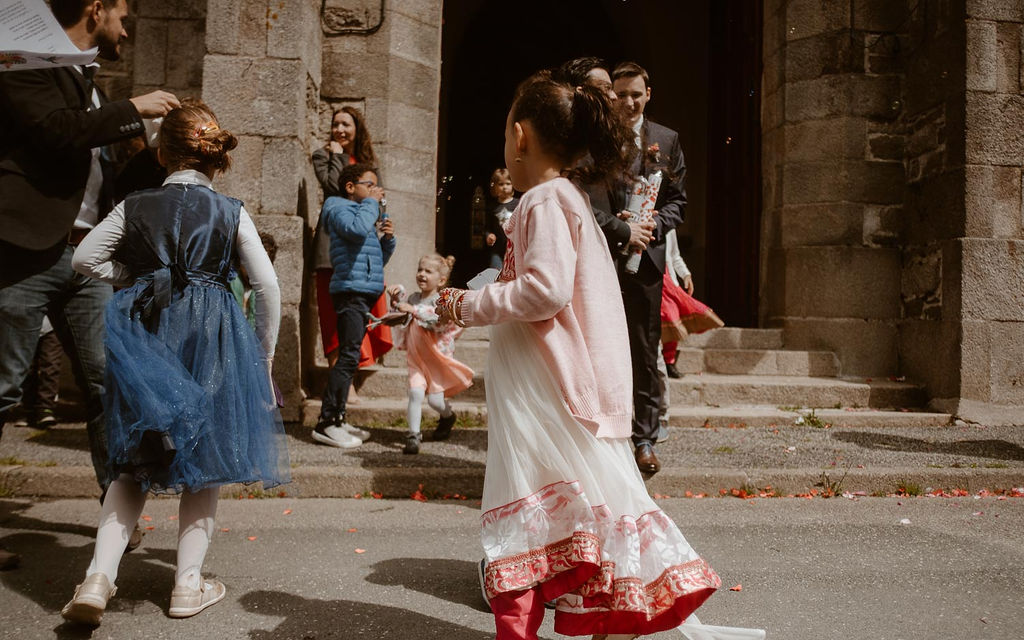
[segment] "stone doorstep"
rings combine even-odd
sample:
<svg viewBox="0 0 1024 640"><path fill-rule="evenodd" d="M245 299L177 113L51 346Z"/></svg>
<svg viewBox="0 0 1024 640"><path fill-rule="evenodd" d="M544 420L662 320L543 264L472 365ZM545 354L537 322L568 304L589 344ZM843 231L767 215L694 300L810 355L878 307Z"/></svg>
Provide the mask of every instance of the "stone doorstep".
<svg viewBox="0 0 1024 640"><path fill-rule="evenodd" d="M669 424L674 427L753 428L794 425L796 418L810 414L811 409L786 410L773 406L734 406L730 407L672 407L669 411ZM814 409L814 415L824 423L833 427L856 428L914 428L941 427L953 424L953 415L923 411L891 411L872 409ZM348 418L356 425L393 425L406 417L406 401L386 398L363 398L359 404L348 407ZM457 400L452 403L453 409L459 417L469 417L486 422L487 410L484 403ZM302 423L310 427L315 425L320 409L320 400L310 399L303 402ZM428 409L424 412L427 418L433 413Z"/></svg>
<svg viewBox="0 0 1024 640"><path fill-rule="evenodd" d="M689 374L670 381L672 402L674 406L795 405L813 407L920 407L925 405L925 395L922 387L910 383L860 378L837 379L800 376L763 376L751 375ZM405 398L407 394L407 373L405 369L389 367L372 367L363 370L366 377L359 388L359 396L367 398ZM485 397L485 378L479 370L474 378L474 385L457 396L460 401L482 401Z"/></svg>
<svg viewBox="0 0 1024 640"><path fill-rule="evenodd" d="M839 361L834 353L826 351L806 351L771 349L733 348L704 348L684 347L679 350L677 368L683 373L712 373L736 375L778 375L836 377L840 371ZM486 368L489 340L458 340L454 356L475 371L482 371ZM405 352L394 348L384 356L383 367L388 368L404 368L406 364Z"/></svg>
<svg viewBox="0 0 1024 640"><path fill-rule="evenodd" d="M646 482L652 494L681 497L688 491L718 497L721 491L735 488L760 489L770 486L782 494L799 494L821 489L824 481L841 482L842 491L893 493L898 486L908 483L916 484L923 489L965 489L972 492L982 489L998 490L1024 486L1024 469L943 469L921 468L834 469L758 469L747 472L728 469L667 467ZM456 494L479 500L483 483L484 468L417 467L372 469L326 466L305 466L292 469L293 481L289 484L266 491L272 497L282 492L291 497L322 497L350 498L375 492L386 498L408 498L422 484L424 494L433 499ZM17 495L44 498L96 498L99 494L92 468L88 466L53 467L0 466L0 480ZM256 488L228 484L221 489L221 498L237 498Z"/></svg>

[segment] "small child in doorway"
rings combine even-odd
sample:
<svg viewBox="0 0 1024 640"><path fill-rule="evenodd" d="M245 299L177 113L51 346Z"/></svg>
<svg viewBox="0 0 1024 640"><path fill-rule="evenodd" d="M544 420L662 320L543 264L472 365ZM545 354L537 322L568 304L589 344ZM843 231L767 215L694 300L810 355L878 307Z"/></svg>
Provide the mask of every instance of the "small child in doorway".
<svg viewBox="0 0 1024 640"><path fill-rule="evenodd" d="M490 252L489 266L501 270L507 246L507 238L504 231L503 226L512 214L519 202L519 198L515 197L510 176L508 169L501 167L493 171L490 180L490 195L495 199L496 203L486 221L487 234L485 240Z"/></svg>
<svg viewBox="0 0 1024 640"><path fill-rule="evenodd" d="M389 288L392 308L407 314L406 324L396 332L398 346L407 351L407 363L409 374L409 399L407 413L409 432L403 454L418 454L422 437L420 430L423 399L440 414L438 425L430 438L435 441L448 439L455 421L455 415L447 398L460 392L471 386L474 373L470 368L453 357L455 340L463 330L450 320L441 321L435 312L439 288L446 284L455 259L450 256L446 258L438 254L427 254L420 259L415 279L419 291L407 297L402 285Z"/></svg>

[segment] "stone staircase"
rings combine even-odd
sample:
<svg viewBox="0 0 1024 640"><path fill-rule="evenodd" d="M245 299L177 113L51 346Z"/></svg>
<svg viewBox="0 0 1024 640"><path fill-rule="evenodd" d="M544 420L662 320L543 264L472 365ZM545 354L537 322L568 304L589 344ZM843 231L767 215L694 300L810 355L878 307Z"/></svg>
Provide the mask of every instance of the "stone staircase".
<svg viewBox="0 0 1024 640"><path fill-rule="evenodd" d="M676 366L684 376L671 381L670 425L682 427L708 427L789 425L813 414L813 420L836 426L939 426L952 423L952 416L924 411L927 399L922 386L900 380L842 377L839 361L833 352L785 349L783 330L724 328L689 337L681 346ZM395 424L405 416L407 378L404 352L394 350L386 355L382 365L363 370L359 389L360 403L349 408L349 417L358 424ZM484 372L489 344L487 328L467 328L456 346L456 357L475 370L474 386L452 400L456 410L462 416L486 417ZM303 423L314 424L319 411L319 400L308 400L303 409Z"/></svg>

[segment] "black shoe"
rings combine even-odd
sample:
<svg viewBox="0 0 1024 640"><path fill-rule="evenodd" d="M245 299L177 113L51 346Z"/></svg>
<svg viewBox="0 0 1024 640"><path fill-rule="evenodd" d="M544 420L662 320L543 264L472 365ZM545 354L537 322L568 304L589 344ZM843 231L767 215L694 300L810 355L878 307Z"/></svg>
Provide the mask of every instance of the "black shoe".
<svg viewBox="0 0 1024 640"><path fill-rule="evenodd" d="M20 562L20 557L18 554L10 552L0 546L0 570L4 571L17 568Z"/></svg>
<svg viewBox="0 0 1024 640"><path fill-rule="evenodd" d="M403 450L403 454L414 455L419 453L421 439L422 437L420 433L410 433L406 439L406 443Z"/></svg>
<svg viewBox="0 0 1024 640"><path fill-rule="evenodd" d="M678 379L682 377L675 364L676 363L665 363L666 370L668 377L674 379Z"/></svg>
<svg viewBox="0 0 1024 640"><path fill-rule="evenodd" d="M453 411L448 417L441 417L436 428L431 435L431 441L441 441L446 440L450 437L452 429L456 420L456 416Z"/></svg>

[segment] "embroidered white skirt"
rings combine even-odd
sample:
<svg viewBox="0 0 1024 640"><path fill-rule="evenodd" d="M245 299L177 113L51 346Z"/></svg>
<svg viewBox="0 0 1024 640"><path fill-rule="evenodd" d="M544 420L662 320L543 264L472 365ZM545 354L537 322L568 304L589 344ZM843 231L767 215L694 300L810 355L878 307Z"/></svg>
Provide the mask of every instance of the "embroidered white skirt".
<svg viewBox="0 0 1024 640"><path fill-rule="evenodd" d="M482 506L482 540L486 558L485 587L489 597L537 586L546 600L557 599L555 631L569 636L602 633L651 633L677 627L720 586L720 579L689 545L674 522L651 500L634 460L629 439L598 439L571 415L537 347L530 325L514 322L493 326L487 368L488 450Z"/></svg>

